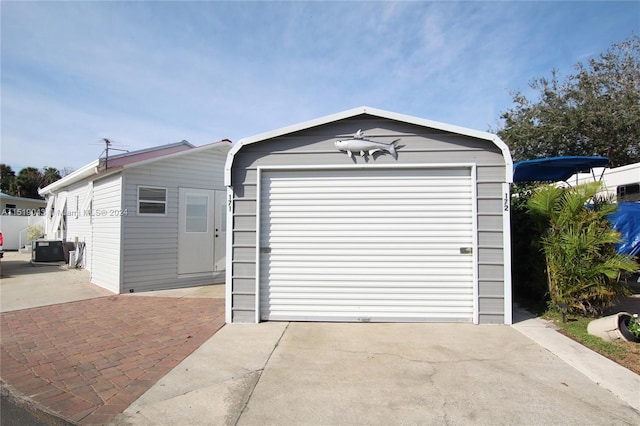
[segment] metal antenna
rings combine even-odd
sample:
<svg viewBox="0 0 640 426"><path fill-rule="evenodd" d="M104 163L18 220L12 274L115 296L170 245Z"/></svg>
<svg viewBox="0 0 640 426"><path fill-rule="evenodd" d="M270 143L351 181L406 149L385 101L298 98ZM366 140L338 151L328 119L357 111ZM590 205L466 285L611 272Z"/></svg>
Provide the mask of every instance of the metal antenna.
<svg viewBox="0 0 640 426"><path fill-rule="evenodd" d="M128 152L128 150L117 149L115 148L110 148L113 143L113 142L107 138L102 139L105 144L105 148L103 152L104 155L105 153L105 170L108 169L109 149L122 152Z"/></svg>

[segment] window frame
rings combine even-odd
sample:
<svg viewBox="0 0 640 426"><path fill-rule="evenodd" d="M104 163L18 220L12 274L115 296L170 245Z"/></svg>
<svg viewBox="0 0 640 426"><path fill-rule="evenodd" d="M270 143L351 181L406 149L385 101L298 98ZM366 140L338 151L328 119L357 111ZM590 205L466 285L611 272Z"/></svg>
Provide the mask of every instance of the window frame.
<svg viewBox="0 0 640 426"><path fill-rule="evenodd" d="M158 217L163 217L167 216L169 203L168 202L168 188L164 187L151 186L145 185L137 185L137 216ZM141 189L164 190L164 201L148 200L142 199L141 201L140 195ZM141 212L141 202L152 204L164 205L164 213L149 213Z"/></svg>
<svg viewBox="0 0 640 426"><path fill-rule="evenodd" d="M210 197L206 194L189 193L187 192L184 197L185 207L185 226L184 233L198 233L203 234L209 233L211 227L209 215L209 209ZM200 230L189 230L189 220L195 216L189 216L189 198L191 197L199 199L204 199L205 201L204 205L205 209L204 216L199 218L204 218L205 222L205 227L204 231Z"/></svg>
<svg viewBox="0 0 640 426"><path fill-rule="evenodd" d="M12 215L10 216L16 215L17 211L17 205L15 204L9 203L5 203L5 207L3 210L3 215Z"/></svg>

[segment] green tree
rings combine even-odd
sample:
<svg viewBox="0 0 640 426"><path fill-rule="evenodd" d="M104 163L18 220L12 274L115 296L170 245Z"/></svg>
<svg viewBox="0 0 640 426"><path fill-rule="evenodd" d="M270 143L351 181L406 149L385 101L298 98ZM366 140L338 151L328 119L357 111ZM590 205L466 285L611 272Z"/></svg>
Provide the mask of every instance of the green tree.
<svg viewBox="0 0 640 426"><path fill-rule="evenodd" d="M11 166L4 164L0 164L0 191L6 194L10 195L14 195L15 186L15 182L16 178L15 173L11 167Z"/></svg>
<svg viewBox="0 0 640 426"><path fill-rule="evenodd" d="M11 195L27 198L41 199L38 193L38 189L46 186L58 180L62 177L58 169L51 167L45 167L41 170L33 167L27 167L21 170L16 177L11 167L1 163L0 168L2 175L2 192Z"/></svg>
<svg viewBox="0 0 640 426"><path fill-rule="evenodd" d="M40 184L41 187L44 187L58 180L62 177L58 169L50 167L44 167L42 171L42 180Z"/></svg>
<svg viewBox="0 0 640 426"><path fill-rule="evenodd" d="M620 235L612 228L606 216L616 211L616 205L606 200L595 198L601 184L597 182L570 188L561 188L554 185L547 185L537 188L529 200L528 207L540 226L542 237L540 241L545 256L548 287L551 308L558 309L565 304L570 312L579 312L585 314L597 314L627 292L626 283L620 278L623 273L636 271L639 266L631 256L617 253L614 244L620 241Z"/></svg>
<svg viewBox="0 0 640 426"><path fill-rule="evenodd" d="M38 188L40 187L43 180L43 175L37 168L31 167L26 167L19 172L16 178L15 195L19 197L41 199L38 193Z"/></svg>
<svg viewBox="0 0 640 426"><path fill-rule="evenodd" d="M536 78L528 85L538 93L537 99L529 99L519 91L513 94L514 107L501 114L503 125L496 133L509 145L515 161L535 158L568 155L601 155L609 157L614 167L640 161L640 37L633 36L623 42L613 45L598 57L575 66L576 72L562 82L556 70L551 72L551 78Z"/></svg>

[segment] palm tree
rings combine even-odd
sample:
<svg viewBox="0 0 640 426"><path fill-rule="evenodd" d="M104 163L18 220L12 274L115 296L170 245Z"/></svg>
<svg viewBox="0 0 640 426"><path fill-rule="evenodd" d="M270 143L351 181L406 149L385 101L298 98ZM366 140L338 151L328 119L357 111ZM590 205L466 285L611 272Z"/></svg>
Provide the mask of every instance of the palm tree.
<svg viewBox="0 0 640 426"><path fill-rule="evenodd" d="M619 254L615 250L614 244L620 241L620 236L609 224L606 216L616 211L616 205L606 200L596 197L601 184L596 182L566 189L550 185L538 188L529 201L528 206L531 213L536 217L543 228L540 244L545 255L551 308L558 310L565 306L569 312L581 312L585 314L597 314L627 292L626 282L620 280L622 272L632 272L638 269L638 265L631 256Z"/></svg>

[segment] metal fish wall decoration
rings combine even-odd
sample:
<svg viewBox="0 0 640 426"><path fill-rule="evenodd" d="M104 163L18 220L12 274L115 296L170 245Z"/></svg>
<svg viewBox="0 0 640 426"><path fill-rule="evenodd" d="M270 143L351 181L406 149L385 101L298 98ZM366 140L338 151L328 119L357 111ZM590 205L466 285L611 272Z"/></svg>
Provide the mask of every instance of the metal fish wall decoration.
<svg viewBox="0 0 640 426"><path fill-rule="evenodd" d="M350 139L336 141L335 145L338 150L346 152L351 159L355 153L363 157L367 155L371 156L376 152L386 152L392 155L397 160L397 153L395 144L399 139L395 140L389 144L385 143L376 142L365 138L362 131L358 130L354 136Z"/></svg>

